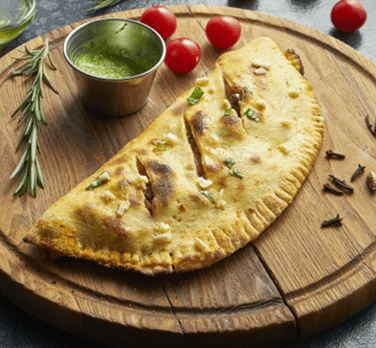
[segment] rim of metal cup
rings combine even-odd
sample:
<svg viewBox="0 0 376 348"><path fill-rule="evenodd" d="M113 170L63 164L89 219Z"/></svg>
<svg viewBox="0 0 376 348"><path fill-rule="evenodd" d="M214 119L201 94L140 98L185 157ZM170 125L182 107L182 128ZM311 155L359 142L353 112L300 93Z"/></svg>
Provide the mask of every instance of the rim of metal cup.
<svg viewBox="0 0 376 348"><path fill-rule="evenodd" d="M6 30L10 28L15 28L20 26L27 22L33 15L35 11L36 5L36 0L28 0L28 3L31 5L29 10L25 16L20 20L19 20L12 24L5 25L5 26L0 28L0 31L2 31Z"/></svg>
<svg viewBox="0 0 376 348"><path fill-rule="evenodd" d="M85 75L91 78L106 81L120 81L131 80L136 79L148 74L157 69L161 65L165 58L166 54L166 45L163 39L157 31L150 27L140 22L133 20L129 19L115 18L105 18L103 19L99 19L91 21L81 25L75 29L69 34L65 40L63 50L64 55L65 59L72 68ZM108 78L95 76L87 73L75 66L68 56L67 52L67 48L70 40L73 35L87 26L97 22L102 22L105 21L117 21L130 22L144 27L155 34L161 42L163 50L160 60L150 69L140 74L124 78Z"/></svg>

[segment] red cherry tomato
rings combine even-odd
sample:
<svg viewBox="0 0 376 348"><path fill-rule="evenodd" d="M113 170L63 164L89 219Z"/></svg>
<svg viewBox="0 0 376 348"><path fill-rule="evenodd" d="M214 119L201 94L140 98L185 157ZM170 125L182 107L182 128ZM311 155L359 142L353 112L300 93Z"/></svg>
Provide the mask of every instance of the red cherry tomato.
<svg viewBox="0 0 376 348"><path fill-rule="evenodd" d="M331 13L331 19L334 26L339 30L345 32L351 32L355 31L361 27L364 23L366 21L367 15L366 11L362 5L359 0L342 0L335 4Z"/></svg>
<svg viewBox="0 0 376 348"><path fill-rule="evenodd" d="M215 16L208 21L206 28L206 34L211 44L216 47L221 49L225 49L230 47L234 45L238 40L241 34L241 28L240 24L237 19L229 16Z"/></svg>
<svg viewBox="0 0 376 348"><path fill-rule="evenodd" d="M149 26L155 30L161 35L163 39L167 39L175 32L177 25L176 17L173 12L169 9L163 6L152 6L144 11L141 17L140 22L141 22Z"/></svg>
<svg viewBox="0 0 376 348"><path fill-rule="evenodd" d="M167 67L173 72L181 74L185 74L189 72L195 68L199 62L201 58L201 50L199 45L194 41L190 39L186 38L178 38L169 42L166 46L166 56L164 61Z"/></svg>

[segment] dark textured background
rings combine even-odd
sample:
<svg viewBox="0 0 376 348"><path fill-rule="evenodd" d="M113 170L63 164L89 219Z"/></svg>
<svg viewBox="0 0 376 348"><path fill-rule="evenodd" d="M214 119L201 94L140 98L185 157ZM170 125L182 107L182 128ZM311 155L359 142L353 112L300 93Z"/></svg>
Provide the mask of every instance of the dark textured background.
<svg viewBox="0 0 376 348"><path fill-rule="evenodd" d="M337 0L252 0L248 1L232 0L194 0L186 2L175 0L164 1L124 0L109 8L90 15L84 12L95 5L95 0L37 0L36 16L33 22L19 37L0 52L0 58L8 52L35 37L68 24L99 15L155 5L163 5L200 4L237 7L269 14L289 19L303 24L335 37L351 46L376 63L376 0L361 0L368 14L368 18L364 26L358 31L354 33L340 33L333 26L330 20L330 12ZM0 295L0 348L63 348L74 348L90 344L92 348L107 347L72 335L51 326L31 316ZM350 319L335 327L320 334L296 343L285 346L282 348L376 348L376 301L365 309ZM1 95L0 97L0 111L1 109ZM252 341L248 346L252 348Z"/></svg>

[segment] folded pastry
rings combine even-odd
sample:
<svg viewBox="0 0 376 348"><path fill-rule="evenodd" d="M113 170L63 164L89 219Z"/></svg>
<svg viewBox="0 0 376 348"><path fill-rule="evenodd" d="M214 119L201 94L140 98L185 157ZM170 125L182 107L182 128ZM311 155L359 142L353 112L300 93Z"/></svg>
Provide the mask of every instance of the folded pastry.
<svg viewBox="0 0 376 348"><path fill-rule="evenodd" d="M45 212L24 240L48 248L55 254L91 260L103 265L137 271L148 275L191 271L209 266L228 256L255 239L272 223L291 202L310 170L322 141L323 118L311 85L301 76L302 65L293 50L283 54L270 38L260 38L238 50L225 53L218 60L209 76L198 79L195 86L180 97L146 129L96 172L77 186Z"/></svg>

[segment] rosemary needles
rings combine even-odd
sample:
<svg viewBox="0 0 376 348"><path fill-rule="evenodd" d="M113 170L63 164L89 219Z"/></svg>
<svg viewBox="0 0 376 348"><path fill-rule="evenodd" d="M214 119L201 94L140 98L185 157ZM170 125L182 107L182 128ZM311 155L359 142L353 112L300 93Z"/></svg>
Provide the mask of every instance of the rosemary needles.
<svg viewBox="0 0 376 348"><path fill-rule="evenodd" d="M40 50L36 50L30 51L25 45L25 50L19 50L28 56L18 57L14 57L14 59L23 60L31 60L20 69L12 73L12 75L21 75L24 71L26 76L36 73L35 79L32 85L27 92L27 96L13 113L11 117L14 117L19 111L23 111L18 122L25 120L24 128L17 147L18 150L23 141L26 140L26 146L17 166L10 177L12 179L22 170L22 172L19 183L14 193L20 195L33 192L35 197L37 194L37 186L38 178L42 188L46 187L40 164L37 155L37 151L41 154L38 135L42 133L38 122L42 122L46 126L47 120L41 106L41 99L43 96L42 85L44 77L48 81L52 89L57 93L56 89L53 87L45 69L45 58L48 57L52 67L56 70L49 53L48 39Z"/></svg>
<svg viewBox="0 0 376 348"><path fill-rule="evenodd" d="M86 13L94 12L98 10L103 9L110 6L115 4L121 1L122 0L106 0L98 1L100 0L95 0L95 1L98 5L93 8L86 11Z"/></svg>

